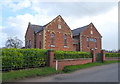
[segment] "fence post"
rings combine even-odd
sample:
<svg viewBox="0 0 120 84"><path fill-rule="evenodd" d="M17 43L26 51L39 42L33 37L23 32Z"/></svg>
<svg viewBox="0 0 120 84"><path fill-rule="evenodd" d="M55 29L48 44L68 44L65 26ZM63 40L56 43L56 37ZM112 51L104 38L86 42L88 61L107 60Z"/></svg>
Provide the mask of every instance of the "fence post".
<svg viewBox="0 0 120 84"><path fill-rule="evenodd" d="M92 60L92 62L96 62L96 60L95 51L93 50L91 50Z"/></svg>
<svg viewBox="0 0 120 84"><path fill-rule="evenodd" d="M54 62L54 50L50 50L52 49L48 50L48 66L53 67L54 67L53 60Z"/></svg>
<svg viewBox="0 0 120 84"><path fill-rule="evenodd" d="M102 62L104 62L106 60L105 55L106 51L105 53L105 50L101 50Z"/></svg>

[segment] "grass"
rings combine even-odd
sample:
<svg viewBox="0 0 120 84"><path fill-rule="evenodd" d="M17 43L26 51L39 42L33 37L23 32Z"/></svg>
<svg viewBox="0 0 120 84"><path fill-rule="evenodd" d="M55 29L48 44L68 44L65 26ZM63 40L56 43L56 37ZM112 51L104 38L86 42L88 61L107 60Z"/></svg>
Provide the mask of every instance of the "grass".
<svg viewBox="0 0 120 84"><path fill-rule="evenodd" d="M77 65L65 66L63 70L64 73L67 73L72 72L79 69L89 68L90 67L103 65L108 64L120 62L120 61L114 61L116 60L112 61L106 61L102 63L102 62L89 63L85 64Z"/></svg>
<svg viewBox="0 0 120 84"><path fill-rule="evenodd" d="M53 75L51 74L65 73L71 72L76 70L90 67L102 65L114 63L117 63L119 61L106 61L102 63L101 62L91 63L84 64L80 65L68 66L64 67L64 70L62 71L57 71L53 68L47 67L40 68L28 69L13 71L7 72L3 72L2 75L2 81L5 82L10 82L22 79L30 77L42 76Z"/></svg>
<svg viewBox="0 0 120 84"><path fill-rule="evenodd" d="M7 82L14 81L20 79L31 77L42 76L44 76L58 73L61 71L57 71L53 68L47 67L43 67L45 68L38 68L30 69L22 70L14 71L6 72L2 73L2 77L3 75L2 80L3 82Z"/></svg>
<svg viewBox="0 0 120 84"><path fill-rule="evenodd" d="M2 72L0 70L0 84L2 81Z"/></svg>

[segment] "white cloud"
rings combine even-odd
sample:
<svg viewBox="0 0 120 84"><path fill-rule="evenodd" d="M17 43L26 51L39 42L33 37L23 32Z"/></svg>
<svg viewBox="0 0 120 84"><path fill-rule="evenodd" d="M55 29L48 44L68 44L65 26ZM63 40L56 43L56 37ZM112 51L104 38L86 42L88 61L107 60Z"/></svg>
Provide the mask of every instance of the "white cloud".
<svg viewBox="0 0 120 84"><path fill-rule="evenodd" d="M106 49L118 49L118 9L117 7L113 7L112 9L111 7L111 10L105 13L103 13L99 15L91 17L88 16L83 18L76 18L68 17L70 18L66 17L65 19L68 24L69 25L71 29L73 29L87 25L92 22L93 22L93 23L97 29L101 34L103 37L102 39L103 43L103 48Z"/></svg>
<svg viewBox="0 0 120 84"><path fill-rule="evenodd" d="M7 37L8 37L6 33L4 33L0 32L0 48L5 46L5 41L6 43Z"/></svg>
<svg viewBox="0 0 120 84"><path fill-rule="evenodd" d="M2 32L2 26L0 26L0 32Z"/></svg>
<svg viewBox="0 0 120 84"><path fill-rule="evenodd" d="M15 17L9 17L7 21L6 22L7 25L2 29L2 35L5 34L5 36L1 38L0 39L1 40L3 40L4 43L6 40L6 39L1 39L3 38L7 38L9 35L9 37L13 37L17 36L18 38L24 42L24 39L25 33L27 29L28 23L31 22L32 24L41 25L45 25L46 24L54 18L52 18L46 15L38 15L40 14L33 15L29 14L25 14L23 15L18 15ZM0 29L1 31L1 26Z"/></svg>
<svg viewBox="0 0 120 84"><path fill-rule="evenodd" d="M12 11L16 11L22 9L27 8L31 6L31 4L30 0L13 0L15 1L11 0L6 0L8 1L3 1L3 6L4 4L7 8L8 7L12 9Z"/></svg>
<svg viewBox="0 0 120 84"><path fill-rule="evenodd" d="M103 48L108 49L116 49L118 45L117 46L118 40L117 41L118 35L118 29L117 25L118 21L117 22L118 16L118 12L117 7L112 8L108 11L103 12L104 11L98 10L101 11L101 12L94 15L94 12L96 13L93 9L93 12L91 12L90 12L92 16L88 15L90 14L86 12L86 10L83 11L86 13L87 13L87 15L81 14L85 17L80 17L77 13L77 15L72 14L72 11L71 14L71 15L66 16L67 13L68 15L70 11L67 10L70 10L65 7L62 7L66 9L58 11L56 9L58 8L59 10L59 6L56 6L56 8L52 7L50 8L53 10L49 10L50 4L49 6L41 4L40 0L28 0L22 1L20 0L16 3L11 0L7 1L9 2L6 2L6 6L10 7L13 11L16 11L21 9L28 8L32 9L33 12L37 12L33 15L29 14L17 15L14 17L9 17L7 21L6 20L6 25L3 29L3 31L1 35L2 35L6 36L4 38L8 36L16 36L22 40L24 43L24 37L28 24L28 22L31 22L33 24L42 25L46 24L56 17L56 15L60 12L62 12L63 16L63 17L70 27L72 29L76 28L81 27L90 23L90 22L94 22L93 23L101 34L102 34L103 38ZM79 8L79 5L75 7L76 11L77 11L76 7ZM51 17L50 12L54 13ZM83 12L79 11L77 12L81 13ZM114 47L113 44L113 39L114 41ZM72 10L73 7L71 7L71 11ZM1 32L1 28L0 26L0 30ZM2 40L1 37L0 40ZM110 6L111 7L114 5ZM83 6L83 8L82 11L84 8ZM100 9L102 9L101 7ZM107 11L107 8L106 9ZM93 16L92 14L93 13Z"/></svg>

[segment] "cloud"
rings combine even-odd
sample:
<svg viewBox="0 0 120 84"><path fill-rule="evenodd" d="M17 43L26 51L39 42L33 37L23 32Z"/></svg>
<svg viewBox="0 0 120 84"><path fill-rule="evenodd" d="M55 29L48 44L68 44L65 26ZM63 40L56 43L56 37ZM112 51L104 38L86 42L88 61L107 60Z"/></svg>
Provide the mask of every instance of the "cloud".
<svg viewBox="0 0 120 84"><path fill-rule="evenodd" d="M4 46L8 36L6 35L8 34L4 33L0 32L0 48Z"/></svg>
<svg viewBox="0 0 120 84"><path fill-rule="evenodd" d="M104 3L92 2L80 2L74 3L76 2L58 2L41 2L38 0L25 0L25 2L29 1L28 2L26 5L19 1L19 2L8 2L8 7L15 11L20 10L26 8L30 9L33 12L35 12L35 14L25 13L24 15L24 13L20 15L20 14L13 16L8 17L6 21L5 22L4 28L2 30L2 34L0 34L5 36L4 38L8 37L9 36L16 36L22 40L24 43L24 37L28 24L28 22L31 22L32 24L43 25L47 24L49 22L53 19L58 15L61 14L62 16L70 27L72 29L76 28L81 27L90 23L90 22L94 22L93 23L101 34L102 34L103 38L103 48L108 49L116 49L118 45L117 39L118 35L117 24L118 14L116 4L118 3L112 3L108 2ZM0 37L0 40L4 40L6 39L1 39ZM20 7L21 8L17 8L19 5ZM114 41L114 47L113 44L113 39ZM14 7L16 7L15 10ZM11 3L11 5L9 4ZM1 31L1 27L0 29ZM12 5L13 4L15 5Z"/></svg>
<svg viewBox="0 0 120 84"><path fill-rule="evenodd" d="M65 17L65 20L70 27L72 29L73 29L87 25L92 22L93 22L93 23L97 29L101 34L103 37L102 39L103 43L103 45L102 43L104 49L118 49L118 9L116 5L115 7L111 8L111 10L105 13L100 14L95 16L89 17L91 16L87 16L82 18L77 17L79 18L71 17Z"/></svg>
<svg viewBox="0 0 120 84"><path fill-rule="evenodd" d="M31 5L31 4L30 0L13 0L15 1L11 0L7 0L9 1L3 1L3 5L11 9L13 10L11 11L15 11L14 12L18 10L19 10L30 7Z"/></svg>
<svg viewBox="0 0 120 84"><path fill-rule="evenodd" d="M18 15L15 17L9 17L7 20L6 24L7 24L3 30L2 32L7 34L9 36L17 36L17 37L22 39L24 42L24 35L27 28L27 26L29 21L34 22L34 17L32 15L28 14L23 14L25 15Z"/></svg>
<svg viewBox="0 0 120 84"><path fill-rule="evenodd" d="M18 38L24 42L24 38L26 30L27 30L28 24L30 22L33 24L41 25L45 25L46 24L54 18L48 17L50 16L35 14L37 15L26 14L22 14L24 15L18 15L15 17L9 17L6 22L4 28L2 28L2 34L5 34L5 36L1 38L0 39L0 40L4 40L5 43L6 39L1 39L3 38L7 38L9 35L9 37L13 37L17 36ZM0 29L1 31L1 26Z"/></svg>
<svg viewBox="0 0 120 84"><path fill-rule="evenodd" d="M59 15L61 15L69 17L70 16L78 17L91 16L99 15L100 14L108 11L113 7L118 4L114 2L43 2L37 1L37 3L33 1L32 3L36 5L32 5L32 8L34 8L34 11L38 11L42 9L43 10L47 10L47 13L52 16L53 14L53 16L61 14Z"/></svg>

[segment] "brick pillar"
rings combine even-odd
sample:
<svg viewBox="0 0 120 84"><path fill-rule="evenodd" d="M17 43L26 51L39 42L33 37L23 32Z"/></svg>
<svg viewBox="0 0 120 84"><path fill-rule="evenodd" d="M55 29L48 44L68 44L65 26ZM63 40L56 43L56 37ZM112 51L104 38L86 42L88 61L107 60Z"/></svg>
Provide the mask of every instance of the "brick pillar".
<svg viewBox="0 0 120 84"><path fill-rule="evenodd" d="M48 66L53 67L54 67L53 60L54 62L54 50L48 50Z"/></svg>
<svg viewBox="0 0 120 84"><path fill-rule="evenodd" d="M92 62L96 62L96 60L95 51L93 50L91 50L92 60Z"/></svg>
<svg viewBox="0 0 120 84"><path fill-rule="evenodd" d="M105 50L101 50L102 62L104 62L106 58L105 57L105 52L106 54Z"/></svg>

